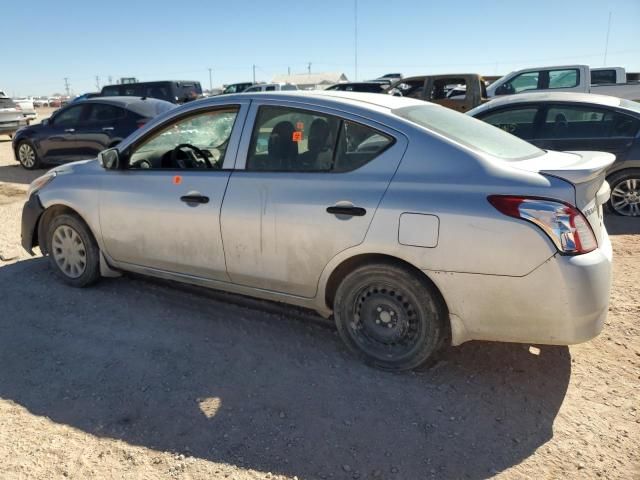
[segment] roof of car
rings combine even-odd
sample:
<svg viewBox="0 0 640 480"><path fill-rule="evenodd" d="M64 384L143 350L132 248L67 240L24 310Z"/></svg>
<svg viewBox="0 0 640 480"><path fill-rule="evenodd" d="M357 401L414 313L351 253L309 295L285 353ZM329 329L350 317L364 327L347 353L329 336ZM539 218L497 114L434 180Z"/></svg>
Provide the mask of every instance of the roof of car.
<svg viewBox="0 0 640 480"><path fill-rule="evenodd" d="M158 106L165 104L171 105L172 109L175 105L167 101L150 97L116 96L98 96L77 101L76 104L87 103L102 103L120 107L146 117L155 117L158 113Z"/></svg>
<svg viewBox="0 0 640 480"><path fill-rule="evenodd" d="M230 102L235 98L247 100L252 98L261 99L271 99L281 101L310 101L320 105L324 104L329 107L336 104L348 104L362 108L390 110L410 106L414 106L418 105L425 106L435 106L435 104L405 97L394 96L386 94L340 91L315 90L301 91L292 91L254 92L226 95L222 97L212 97L208 99L199 100L199 102L208 101L215 103L222 101L226 103Z"/></svg>
<svg viewBox="0 0 640 480"><path fill-rule="evenodd" d="M586 93L562 92L534 92L530 93L522 93L498 97L472 110L473 114L498 107L522 103L547 103L552 102L575 103L583 103L614 107L618 107L621 103L619 98L610 96Z"/></svg>

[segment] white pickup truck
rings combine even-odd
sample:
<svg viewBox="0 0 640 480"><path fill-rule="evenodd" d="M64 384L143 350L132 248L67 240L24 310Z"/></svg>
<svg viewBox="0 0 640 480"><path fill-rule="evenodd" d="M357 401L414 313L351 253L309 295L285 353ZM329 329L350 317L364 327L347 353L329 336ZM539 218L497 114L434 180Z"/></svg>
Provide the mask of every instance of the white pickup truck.
<svg viewBox="0 0 640 480"><path fill-rule="evenodd" d="M591 69L585 65L568 65L551 67L531 68L512 72L500 78L487 87L487 94L489 98L501 95L516 94L525 91L529 92L542 90L565 91L603 94L627 99L640 101L640 82L627 82L625 69L618 67L611 67Z"/></svg>

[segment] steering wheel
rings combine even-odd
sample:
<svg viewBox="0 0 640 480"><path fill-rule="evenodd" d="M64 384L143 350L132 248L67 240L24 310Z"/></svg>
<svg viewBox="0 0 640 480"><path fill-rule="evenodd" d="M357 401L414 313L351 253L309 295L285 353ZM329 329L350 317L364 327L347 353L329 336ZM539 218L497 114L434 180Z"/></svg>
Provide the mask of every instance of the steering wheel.
<svg viewBox="0 0 640 480"><path fill-rule="evenodd" d="M178 154L183 148L187 148L191 150L195 154L203 159L208 169L213 167L207 156L202 150L195 146L190 144L184 143L176 146L171 152L170 161L172 165L176 165L182 168L189 168L182 165L182 161L177 158Z"/></svg>

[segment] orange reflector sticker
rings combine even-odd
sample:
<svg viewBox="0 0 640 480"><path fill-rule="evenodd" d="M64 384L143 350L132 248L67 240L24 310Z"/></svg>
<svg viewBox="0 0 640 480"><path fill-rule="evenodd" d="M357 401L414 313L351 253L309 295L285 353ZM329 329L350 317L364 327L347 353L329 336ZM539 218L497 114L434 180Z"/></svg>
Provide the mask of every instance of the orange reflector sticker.
<svg viewBox="0 0 640 480"><path fill-rule="evenodd" d="M301 131L305 130L304 129L304 122L300 121L299 120L296 124L296 130Z"/></svg>
<svg viewBox="0 0 640 480"><path fill-rule="evenodd" d="M177 175L173 177L173 184L176 185L180 185L182 182L182 177L178 175Z"/></svg>
<svg viewBox="0 0 640 480"><path fill-rule="evenodd" d="M300 131L294 131L292 136L292 140L295 142L299 142L303 140L302 139L303 133Z"/></svg>

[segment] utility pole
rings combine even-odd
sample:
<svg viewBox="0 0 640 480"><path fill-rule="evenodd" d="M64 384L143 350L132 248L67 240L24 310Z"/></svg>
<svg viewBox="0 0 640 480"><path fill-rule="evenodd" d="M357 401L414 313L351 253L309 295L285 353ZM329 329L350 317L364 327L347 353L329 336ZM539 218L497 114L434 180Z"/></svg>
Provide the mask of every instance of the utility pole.
<svg viewBox="0 0 640 480"><path fill-rule="evenodd" d="M96 80L96 88L99 92L100 88L100 84L99 77L97 74L95 78Z"/></svg>
<svg viewBox="0 0 640 480"><path fill-rule="evenodd" d="M355 12L354 19L354 43L355 65L355 80L358 81L358 1L354 0L354 8Z"/></svg>
<svg viewBox="0 0 640 480"><path fill-rule="evenodd" d="M110 74L108 77L108 84L112 85L110 84L114 83L112 81L112 77Z"/></svg>
<svg viewBox="0 0 640 480"><path fill-rule="evenodd" d="M212 68L208 68L209 72L209 78L210 88L209 90L211 93L212 89Z"/></svg>
<svg viewBox="0 0 640 480"><path fill-rule="evenodd" d="M310 62L308 62L308 66L307 71L308 69L308 74L311 74L311 67L312 63Z"/></svg>
<svg viewBox="0 0 640 480"><path fill-rule="evenodd" d="M252 67L253 69L253 82L255 85L256 81L256 73L255 75L256 70L256 66L255 63Z"/></svg>
<svg viewBox="0 0 640 480"><path fill-rule="evenodd" d="M603 66L606 66L607 62L608 47L611 23L611 18L612 14L610 10L608 18L608 22L606 38L604 56L604 61Z"/></svg>
<svg viewBox="0 0 640 480"><path fill-rule="evenodd" d="M70 96L70 88L68 76L64 78L65 84L65 88L67 96Z"/></svg>
<svg viewBox="0 0 640 480"><path fill-rule="evenodd" d="M292 68L288 67L288 76L292 75L291 74L291 69Z"/></svg>

